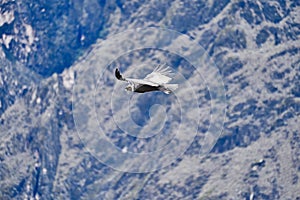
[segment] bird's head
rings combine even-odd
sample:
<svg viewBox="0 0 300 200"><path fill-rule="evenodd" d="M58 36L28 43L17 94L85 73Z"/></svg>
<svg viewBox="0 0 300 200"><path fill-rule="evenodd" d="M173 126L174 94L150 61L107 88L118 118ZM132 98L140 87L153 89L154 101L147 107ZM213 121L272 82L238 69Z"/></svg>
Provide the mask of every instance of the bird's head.
<svg viewBox="0 0 300 200"><path fill-rule="evenodd" d="M128 91L133 91L133 86L131 85L127 85L129 86L126 86L125 90Z"/></svg>

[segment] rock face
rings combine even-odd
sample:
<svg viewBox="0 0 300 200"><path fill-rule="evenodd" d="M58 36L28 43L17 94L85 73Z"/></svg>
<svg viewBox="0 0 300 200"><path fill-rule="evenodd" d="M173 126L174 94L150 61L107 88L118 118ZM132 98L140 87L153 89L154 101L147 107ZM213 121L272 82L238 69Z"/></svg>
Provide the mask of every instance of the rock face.
<svg viewBox="0 0 300 200"><path fill-rule="evenodd" d="M81 1L24 1L2 0L0 7L0 114L0 199L299 199L300 147L299 117L300 113L300 17L300 3L296 1L273 0L269 1L248 1L244 0L230 1L221 0L205 1L166 1L162 2L137 0L133 1L118 0L114 1L95 0ZM98 63L92 60L86 61L98 49L102 48L102 42L113 35L131 28L144 27L148 26L165 27L181 32L193 38L195 42L203 47L220 71L226 92L226 116L223 127L223 133L209 154L199 156L203 135L198 134L184 154L169 166L151 173L131 173L115 170L105 165L88 151L77 132L72 103L73 86L83 70L89 67L86 63L93 64ZM106 136L124 152L131 151L138 152L146 149L146 144L151 143L150 139L140 140L122 133L120 130L112 131L113 121L108 105L104 103L116 83L107 73L107 87L97 93L100 100L95 103L95 109L106 108L99 117L109 127ZM107 56L113 60L111 68L121 65L133 76L138 74L132 66L134 58L147 57L155 61L163 57L169 57L173 66L187 66L187 61L174 55L149 49L128 53L129 56L115 58L114 54L104 53L95 57ZM163 96L142 96L137 107L132 107L133 120L143 126L150 117L149 105L156 103L159 97L161 101ZM208 108L202 115L204 120L199 125L199 132L204 133L209 129L211 91L205 87L195 85L198 97L202 107ZM87 107L82 119L89 125L88 116L94 108ZM179 112L173 115L173 121L180 121ZM97 82L90 77L85 84ZM189 71L181 71L188 76ZM176 126L174 122L167 126ZM169 99L164 103L169 106ZM127 43L123 46L135 44Z"/></svg>
<svg viewBox="0 0 300 200"><path fill-rule="evenodd" d="M5 21L1 27L1 36L5 35L3 38L3 49L8 59L21 61L27 67L45 77L49 77L54 73L60 73L66 68L70 67L79 55L89 46L96 41L104 27L110 12L110 7L103 1L55 1L51 2L45 1L27 1L17 2L8 0L1 5L1 12L6 16L12 16Z"/></svg>

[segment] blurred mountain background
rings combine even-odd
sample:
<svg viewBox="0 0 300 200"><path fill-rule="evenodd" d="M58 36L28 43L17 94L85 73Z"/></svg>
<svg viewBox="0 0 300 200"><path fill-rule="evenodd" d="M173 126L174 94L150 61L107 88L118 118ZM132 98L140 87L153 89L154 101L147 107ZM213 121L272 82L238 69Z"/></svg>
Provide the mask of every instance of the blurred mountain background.
<svg viewBox="0 0 300 200"><path fill-rule="evenodd" d="M121 0L67 0L32 1L28 0L0 0L0 183L0 199L214 199L300 199L300 52L300 2L295 0L194 0L150 1L138 0L129 1ZM101 48L101 43L114 34L134 28L151 26L172 29L187 35L202 45L219 70L225 86L227 103L223 132L213 149L208 155L199 157L200 142L201 137L197 136L183 156L167 167L150 173L131 173L115 170L103 164L87 151L77 133L72 110L72 88L81 71L78 63L83 63L95 49ZM136 141L109 131L108 135L119 145L128 146ZM204 88L198 91L204 101L210 102ZM99 98L105 99L108 91L99 92ZM122 64L131 64L131 60L122 60ZM179 60L177 65L184 65L185 60ZM203 124L203 131L207 130L208 124ZM114 87L113 81L109 89ZM144 109L142 104L138 109Z"/></svg>

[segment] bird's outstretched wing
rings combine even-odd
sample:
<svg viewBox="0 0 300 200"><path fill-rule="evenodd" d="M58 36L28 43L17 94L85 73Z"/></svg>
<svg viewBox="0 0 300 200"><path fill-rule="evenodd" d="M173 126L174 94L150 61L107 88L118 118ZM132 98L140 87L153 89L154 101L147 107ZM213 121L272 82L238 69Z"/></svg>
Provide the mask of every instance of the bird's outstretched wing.
<svg viewBox="0 0 300 200"><path fill-rule="evenodd" d="M148 85L156 87L160 86L159 85L158 83L154 83L154 82L142 79L131 79L130 78L126 79L127 82L137 84L144 85Z"/></svg>
<svg viewBox="0 0 300 200"><path fill-rule="evenodd" d="M138 85L136 84L147 85L154 86L158 86L160 85L151 81L141 79L137 79L125 78L123 77L118 68L116 68L115 73L115 77L119 80L128 82L129 84Z"/></svg>
<svg viewBox="0 0 300 200"><path fill-rule="evenodd" d="M118 68L116 68L115 73L115 77L119 80L126 81L125 77L124 79L120 72Z"/></svg>
<svg viewBox="0 0 300 200"><path fill-rule="evenodd" d="M173 73L172 72L171 68L167 65L166 64L162 65L158 65L154 70L154 71L147 75L144 79L144 80L159 84L165 84L169 83L172 79L171 77Z"/></svg>

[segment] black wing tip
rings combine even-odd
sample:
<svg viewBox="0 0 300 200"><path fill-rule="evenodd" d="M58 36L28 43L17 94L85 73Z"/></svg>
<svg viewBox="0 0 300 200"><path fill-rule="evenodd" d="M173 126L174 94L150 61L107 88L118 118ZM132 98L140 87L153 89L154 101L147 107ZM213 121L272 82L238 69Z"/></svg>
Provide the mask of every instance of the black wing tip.
<svg viewBox="0 0 300 200"><path fill-rule="evenodd" d="M121 74L118 68L116 68L115 73L115 75L118 80L122 80L123 79Z"/></svg>

